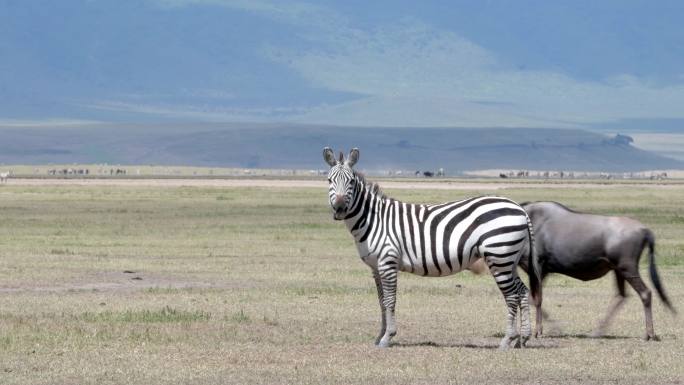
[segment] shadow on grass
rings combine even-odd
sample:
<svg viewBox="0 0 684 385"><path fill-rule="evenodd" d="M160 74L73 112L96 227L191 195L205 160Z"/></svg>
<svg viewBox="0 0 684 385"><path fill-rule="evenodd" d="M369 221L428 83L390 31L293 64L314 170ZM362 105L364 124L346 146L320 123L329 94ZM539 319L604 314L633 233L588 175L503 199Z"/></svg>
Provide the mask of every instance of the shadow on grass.
<svg viewBox="0 0 684 385"><path fill-rule="evenodd" d="M633 336L605 335L599 336L594 336L590 334L578 334L563 333L559 334L545 335L541 338L556 339L584 339L607 340L620 340L637 339L641 339L641 338Z"/></svg>
<svg viewBox="0 0 684 385"><path fill-rule="evenodd" d="M481 343L464 342L460 343L449 343L439 344L432 341L423 341L421 342L404 342L392 343L391 347L396 348L424 347L445 348L456 348L479 349L499 350L499 343L489 343L485 342ZM524 349L535 349L556 348L559 346L549 345L528 344ZM509 350L515 350L513 347Z"/></svg>
<svg viewBox="0 0 684 385"><path fill-rule="evenodd" d="M544 334L541 338L541 340L548 339L546 340L559 339L584 339L607 340L619 340L638 339L642 339L642 338L635 336L605 335L597 336L590 334L570 333L556 332L554 333ZM495 333L489 337L502 338L504 335L500 333ZM534 341L535 337L530 340Z"/></svg>

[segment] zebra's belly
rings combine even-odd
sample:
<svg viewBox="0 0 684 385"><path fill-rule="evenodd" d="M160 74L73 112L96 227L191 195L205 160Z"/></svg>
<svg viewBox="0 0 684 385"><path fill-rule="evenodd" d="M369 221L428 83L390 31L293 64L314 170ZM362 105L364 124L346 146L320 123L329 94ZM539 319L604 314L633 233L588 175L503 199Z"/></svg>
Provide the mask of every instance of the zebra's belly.
<svg viewBox="0 0 684 385"><path fill-rule="evenodd" d="M407 272L418 275L425 276L435 277L452 275L466 269L472 261L465 259L459 264L458 258L449 256L448 264L445 259L440 258L436 261L431 257L418 256L413 258L406 254L402 256L400 267L401 271Z"/></svg>

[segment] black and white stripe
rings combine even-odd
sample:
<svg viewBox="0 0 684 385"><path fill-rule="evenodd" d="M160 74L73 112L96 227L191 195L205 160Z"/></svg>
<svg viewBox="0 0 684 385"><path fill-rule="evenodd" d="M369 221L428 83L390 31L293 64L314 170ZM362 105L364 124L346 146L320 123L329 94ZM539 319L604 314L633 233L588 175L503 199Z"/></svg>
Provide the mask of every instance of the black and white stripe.
<svg viewBox="0 0 684 385"><path fill-rule="evenodd" d="M508 306L507 329L500 346L505 349L519 337L516 325L517 312L520 308L522 321L521 345L527 341L531 333L527 288L517 274L517 265L522 257L531 258L531 266L537 266L530 223L526 212L516 203L506 198L485 196L433 205L409 204L385 196L376 185L367 181L352 169L358 158L358 149L353 149L346 162L342 155L336 160L331 149L325 148L323 157L331 167L328 175L330 202L335 220L344 220L355 240L361 259L372 268L382 311L382 330L375 343L385 348L396 331L394 315L398 271L404 271L424 276L445 276L464 270L477 259L484 258ZM540 285L533 285L533 289L540 289Z"/></svg>

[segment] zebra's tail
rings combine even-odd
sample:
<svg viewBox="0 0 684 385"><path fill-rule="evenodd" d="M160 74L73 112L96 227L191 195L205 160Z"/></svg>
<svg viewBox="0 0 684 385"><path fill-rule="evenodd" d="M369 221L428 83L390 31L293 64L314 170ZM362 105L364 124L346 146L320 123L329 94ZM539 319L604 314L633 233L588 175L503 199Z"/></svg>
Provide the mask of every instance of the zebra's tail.
<svg viewBox="0 0 684 385"><path fill-rule="evenodd" d="M670 302L663 288L658 274L656 269L655 260L654 250L655 246L655 240L654 235L651 230L645 229L644 233L645 241L648 246L649 250L649 271L652 282L659 296L662 301L674 315L676 311L673 306Z"/></svg>
<svg viewBox="0 0 684 385"><path fill-rule="evenodd" d="M534 239L534 232L532 223L528 215L526 213L527 225L528 223L529 246L528 261L529 271L528 273L531 289L532 298L538 308L541 306L542 300L542 276L538 253L537 255Z"/></svg>

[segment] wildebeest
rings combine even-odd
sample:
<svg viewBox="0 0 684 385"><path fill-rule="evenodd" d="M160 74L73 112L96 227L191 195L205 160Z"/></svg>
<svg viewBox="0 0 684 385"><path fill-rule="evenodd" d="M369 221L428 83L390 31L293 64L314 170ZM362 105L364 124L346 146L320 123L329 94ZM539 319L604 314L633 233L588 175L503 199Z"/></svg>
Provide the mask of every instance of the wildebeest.
<svg viewBox="0 0 684 385"><path fill-rule="evenodd" d="M663 303L674 313L675 310L665 293L656 270L654 251L655 243L653 232L638 221L625 217L596 215L576 212L556 202L525 202L520 205L527 211L533 225L536 249L541 265L541 280L550 273L559 273L585 281L600 278L612 270L615 274L618 292L607 314L592 335L601 336L611 320L626 298L625 281L638 293L644 306L646 330L645 339L656 339L653 327L651 305L651 292L640 277L639 270L639 261L643 250L647 245L649 252L649 270L652 282ZM537 320L536 335L542 335L541 305L537 306ZM527 272L527 267L523 259L520 265Z"/></svg>

